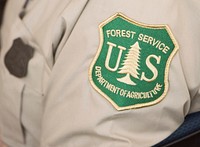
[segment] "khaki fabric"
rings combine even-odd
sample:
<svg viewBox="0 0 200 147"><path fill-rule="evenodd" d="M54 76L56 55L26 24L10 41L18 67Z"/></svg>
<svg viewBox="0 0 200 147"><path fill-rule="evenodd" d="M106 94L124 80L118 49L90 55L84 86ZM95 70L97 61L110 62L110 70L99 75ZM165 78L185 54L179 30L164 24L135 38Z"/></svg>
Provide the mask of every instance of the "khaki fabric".
<svg viewBox="0 0 200 147"><path fill-rule="evenodd" d="M199 40L200 36L200 2L197 0L153 0L149 1L145 0L125 0L121 1L111 0L59 0L55 1L43 0L38 0L30 1L23 19L18 17L24 2L19 0L11 0L8 2L2 29L2 44L0 60L0 134L3 141L10 147L88 147L138 147L136 146L146 147L151 146L161 141L168 136L178 128L184 120L184 117L189 113L195 112L200 110L200 46ZM98 25L117 12L121 12L134 20L147 24L168 24L180 47L178 52L174 57L170 65L169 78L169 90L164 100L155 105L143 108L122 111L118 111L102 96L91 86L88 76L89 67L97 51L100 40ZM21 78L17 78L9 73L4 63L4 57L6 53L12 45L14 39L19 37L35 49L33 58L29 61L27 77Z"/></svg>

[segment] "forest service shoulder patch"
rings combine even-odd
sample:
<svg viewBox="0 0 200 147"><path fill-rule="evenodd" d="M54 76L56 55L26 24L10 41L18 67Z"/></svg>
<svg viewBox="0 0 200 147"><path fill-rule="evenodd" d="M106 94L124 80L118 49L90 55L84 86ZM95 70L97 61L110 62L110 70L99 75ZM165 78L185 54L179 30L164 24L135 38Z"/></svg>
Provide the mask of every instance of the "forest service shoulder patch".
<svg viewBox="0 0 200 147"><path fill-rule="evenodd" d="M99 25L100 33L100 44L96 55L90 67L89 76L92 86L114 106L118 110L122 110L134 108L139 108L156 104L162 100L166 96L168 89L168 77L170 62L178 49L178 45L169 28L167 25L149 25L136 22L121 13L117 13Z"/></svg>

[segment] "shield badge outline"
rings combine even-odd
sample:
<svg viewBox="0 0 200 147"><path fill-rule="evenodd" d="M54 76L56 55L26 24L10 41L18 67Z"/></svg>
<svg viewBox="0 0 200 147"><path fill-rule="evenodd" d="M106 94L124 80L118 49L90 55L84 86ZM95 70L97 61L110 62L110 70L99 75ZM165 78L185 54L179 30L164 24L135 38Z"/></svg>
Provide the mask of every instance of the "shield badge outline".
<svg viewBox="0 0 200 147"><path fill-rule="evenodd" d="M100 40L99 46L96 54L90 66L89 71L89 80L93 88L105 98L118 110L123 110L140 108L149 106L157 104L162 101L167 94L169 87L169 72L170 64L172 60L179 48L179 46L168 25L152 25L139 22L132 19L121 13L117 13L112 16L106 20L102 22L99 26ZM120 67L122 60L120 59L115 60L117 66L110 66L109 59L113 56L119 57L120 55L127 59L131 57L132 55L136 57L133 61L128 60L128 61L123 60L125 62L124 65L127 65L131 62L133 62L130 64L136 68L129 70L132 76L136 78L138 74L139 75L144 75L137 79L139 79L150 83L153 78L146 79L145 72L137 72L141 70L139 66L140 53L141 47L141 43L145 44L144 33L143 37L141 32L145 32L143 29L154 31L162 31L166 32L164 36L168 36L168 42L172 41L171 42L172 47L169 47L163 43L159 40L155 41L153 37L149 37L149 43L151 40L152 45L157 43L158 50L161 50L161 43L163 47L165 45L164 49L161 51L165 54L170 50L170 52L166 58L164 63L163 76L163 84L158 83L154 84L153 90L148 92L131 92L122 88L123 86L119 87L111 82L108 82L111 75L106 78L102 76L101 66L97 66L96 63L99 62L98 59L100 58L103 47L103 45L105 49L105 30L103 30L104 27L119 18L125 22L133 25L142 29L135 32L128 31L118 30L114 33L107 31L107 37L116 37L133 38L135 34L139 34L137 41L133 42L130 47L129 52L124 55L122 55L123 50L128 50L128 47L123 47L123 41L118 45L112 42L107 41L107 56L104 56L104 59L101 65L104 64L110 73L116 71L118 71L114 73L126 73L128 66ZM130 78L130 74L126 74L129 76L124 76L116 78L114 80L123 83L122 85L128 85L127 87L134 89L134 85L138 85ZM150 65L153 59L155 60L154 63L159 63L161 56L151 55L153 56L148 56L150 60L146 59L146 65L148 61L150 62L148 67L152 67L151 73L155 69ZM120 50L113 55L112 54L113 48L117 48ZM161 91L162 88L162 92L155 98L155 93L159 93L159 89ZM116 99L117 95L120 95L118 99ZM125 98L126 96L126 101L124 104ZM141 84L140 87L141 88L143 84ZM105 75L108 74L104 72ZM152 40L154 41L152 44ZM153 98L153 100L149 99ZM100 80L96 79L102 79Z"/></svg>

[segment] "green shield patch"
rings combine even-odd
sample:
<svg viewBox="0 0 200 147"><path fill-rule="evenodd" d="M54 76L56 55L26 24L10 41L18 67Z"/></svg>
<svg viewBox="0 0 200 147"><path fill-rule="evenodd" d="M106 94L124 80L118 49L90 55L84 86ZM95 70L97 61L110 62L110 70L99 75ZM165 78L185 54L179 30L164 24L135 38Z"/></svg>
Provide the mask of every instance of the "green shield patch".
<svg viewBox="0 0 200 147"><path fill-rule="evenodd" d="M166 95L169 87L168 80L169 67L172 59L178 49L178 45L169 28L167 25L149 25L136 22L120 13L118 13L104 21L99 27L100 31L100 44L96 55L90 67L90 71L89 76L92 86L118 110L122 110L134 108L139 108L156 104L162 100Z"/></svg>

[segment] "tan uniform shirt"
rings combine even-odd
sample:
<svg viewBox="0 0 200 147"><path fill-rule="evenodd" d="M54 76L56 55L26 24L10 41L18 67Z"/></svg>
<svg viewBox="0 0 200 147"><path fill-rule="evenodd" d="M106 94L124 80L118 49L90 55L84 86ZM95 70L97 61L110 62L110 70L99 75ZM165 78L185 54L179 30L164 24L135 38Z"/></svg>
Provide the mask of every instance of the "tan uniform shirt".
<svg viewBox="0 0 200 147"><path fill-rule="evenodd" d="M26 14L22 20L18 17L24 1L16 0L10 0L7 6L2 31L2 43L0 69L0 125L1 137L6 144L11 147L39 147L92 147L96 146L101 147L128 147L139 146L146 147L151 146L159 142L168 136L179 127L188 113L200 111L200 42L199 44L200 33L199 29L200 23L200 2L197 0L154 0L150 1L140 0L125 0L121 1L111 0L66 0L48 1L50 0L31 1L27 8ZM169 70L169 89L166 96L160 103L150 106L142 108L118 111L101 95L90 85L88 70L100 44L99 24L118 12L120 12L132 19L147 24L167 24L170 28L179 45L179 50L172 60ZM4 63L4 57L11 47L15 38L21 38L23 42L34 48L34 55L29 62L26 76L22 78L11 75Z"/></svg>

